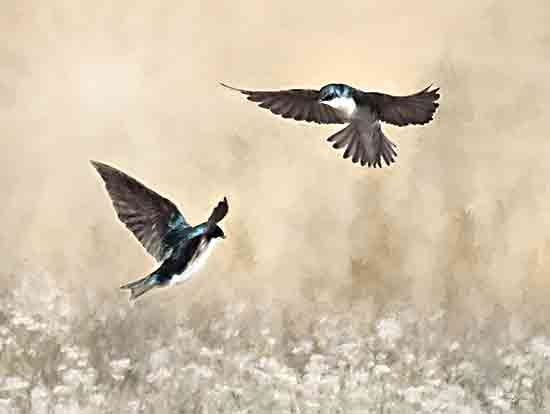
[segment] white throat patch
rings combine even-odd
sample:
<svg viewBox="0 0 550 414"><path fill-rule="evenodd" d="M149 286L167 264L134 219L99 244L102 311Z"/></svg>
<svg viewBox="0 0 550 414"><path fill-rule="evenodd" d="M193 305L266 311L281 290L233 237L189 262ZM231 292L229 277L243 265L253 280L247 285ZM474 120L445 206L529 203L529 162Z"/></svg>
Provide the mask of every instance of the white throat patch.
<svg viewBox="0 0 550 414"><path fill-rule="evenodd" d="M344 113L349 117L354 113L356 109L356 105L354 99L350 97L337 97L328 101L321 102L332 107Z"/></svg>

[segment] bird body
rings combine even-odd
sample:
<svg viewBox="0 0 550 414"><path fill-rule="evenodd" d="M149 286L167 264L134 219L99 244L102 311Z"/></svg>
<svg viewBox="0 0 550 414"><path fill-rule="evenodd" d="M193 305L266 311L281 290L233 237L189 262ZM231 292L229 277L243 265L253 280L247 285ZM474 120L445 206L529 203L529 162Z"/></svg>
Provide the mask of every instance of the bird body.
<svg viewBox="0 0 550 414"><path fill-rule="evenodd" d="M396 160L396 145L387 138L381 128L381 121L400 126L415 124L420 125L430 122L439 104L436 102L440 96L437 89L430 90L431 86L411 95L403 96L394 96L376 92L366 92L342 83L333 83L323 86L320 90L308 89L294 89L274 91L253 91L235 88L222 83L221 85L246 95L248 99L284 118L323 124L347 124L349 125L327 139L337 149L345 147L344 158L351 158L353 163L359 163L363 166L382 167L382 159L388 166Z"/></svg>
<svg viewBox="0 0 550 414"><path fill-rule="evenodd" d="M225 234L217 223L223 219L229 210L226 197L216 206L207 221L196 226L191 226L173 203L148 188L133 178L114 168L102 163L91 161L104 181L118 217L136 237L145 248L161 265L146 277L120 287L131 291L131 301L154 288L174 285L187 280L204 264L216 241L220 238L225 238Z"/></svg>
<svg viewBox="0 0 550 414"><path fill-rule="evenodd" d="M217 241L211 234L204 234L193 237L186 242L181 241L171 256L163 262L159 269L155 271L159 284L163 284L174 285L186 281L198 270L203 266Z"/></svg>

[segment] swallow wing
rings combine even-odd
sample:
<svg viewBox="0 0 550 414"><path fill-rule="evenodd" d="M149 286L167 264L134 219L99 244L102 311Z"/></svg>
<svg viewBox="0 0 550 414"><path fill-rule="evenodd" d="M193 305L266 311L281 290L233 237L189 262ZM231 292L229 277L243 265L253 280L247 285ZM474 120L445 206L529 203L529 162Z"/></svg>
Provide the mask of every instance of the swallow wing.
<svg viewBox="0 0 550 414"><path fill-rule="evenodd" d="M95 161L90 161L104 181L105 185L118 217L134 235L148 252L159 262L164 260L171 251L171 247L164 243L166 235L173 230L185 229L191 227L175 205L169 200L161 196L135 179L111 166Z"/></svg>
<svg viewBox="0 0 550 414"><path fill-rule="evenodd" d="M424 124L430 122L433 118L435 112L439 105L436 101L440 98L439 87L430 91L430 86L418 92L407 96L394 96L376 92L362 92L357 95L358 103L369 105L377 115L380 120L399 126L405 126L411 124Z"/></svg>
<svg viewBox="0 0 550 414"><path fill-rule="evenodd" d="M299 121L315 122L321 124L340 124L349 122L345 114L327 105L322 104L318 101L320 92L318 90L306 89L296 89L273 91L252 91L235 88L222 83L222 86L246 95L248 100L255 102L261 107L270 110L271 112L284 118L290 118Z"/></svg>

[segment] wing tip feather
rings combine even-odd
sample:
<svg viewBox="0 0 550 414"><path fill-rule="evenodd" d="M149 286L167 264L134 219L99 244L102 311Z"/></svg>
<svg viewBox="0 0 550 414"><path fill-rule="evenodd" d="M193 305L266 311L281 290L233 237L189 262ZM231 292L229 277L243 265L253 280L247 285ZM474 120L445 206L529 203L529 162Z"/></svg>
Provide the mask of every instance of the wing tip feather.
<svg viewBox="0 0 550 414"><path fill-rule="evenodd" d="M89 160L90 163L95 169L99 171L101 169L105 167L108 167L108 165L98 161L94 160Z"/></svg>
<svg viewBox="0 0 550 414"><path fill-rule="evenodd" d="M252 93L249 91L245 90L231 86L223 82L219 81L219 85L233 91L241 93L245 95L249 95Z"/></svg>
<svg viewBox="0 0 550 414"><path fill-rule="evenodd" d="M91 165L93 166L96 171L105 182L110 174L108 173L119 172L117 169L105 163L99 161L93 160L89 160Z"/></svg>

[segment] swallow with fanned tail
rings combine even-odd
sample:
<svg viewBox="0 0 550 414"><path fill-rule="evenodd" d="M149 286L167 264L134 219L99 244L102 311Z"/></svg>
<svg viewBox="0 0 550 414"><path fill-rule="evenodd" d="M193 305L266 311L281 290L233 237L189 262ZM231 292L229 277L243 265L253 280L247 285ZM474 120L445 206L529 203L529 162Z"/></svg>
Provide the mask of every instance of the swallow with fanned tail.
<svg viewBox="0 0 550 414"><path fill-rule="evenodd" d="M255 91L240 89L221 83L225 87L247 95L248 100L258 103L260 107L268 109L273 113L285 118L322 124L349 124L344 128L327 139L336 149L345 148L343 158L351 158L352 162L371 167L382 167L382 158L388 166L396 160L396 145L387 138L381 128L380 121L399 126L426 124L431 121L438 106L439 88L434 89L430 86L416 93L406 96L394 96L377 92L366 92L344 84L330 84L323 86L320 90L308 89L295 89L272 91Z"/></svg>
<svg viewBox="0 0 550 414"><path fill-rule="evenodd" d="M159 267L146 277L122 286L121 289L130 289L132 301L155 287L170 286L188 279L205 261L216 241L220 238L225 238L225 234L218 224L228 213L228 203L225 197L213 210L207 221L196 226L191 226L173 203L150 189L135 179L108 165L95 161L90 161L104 181L106 188L118 217L134 235L148 252L160 263Z"/></svg>

